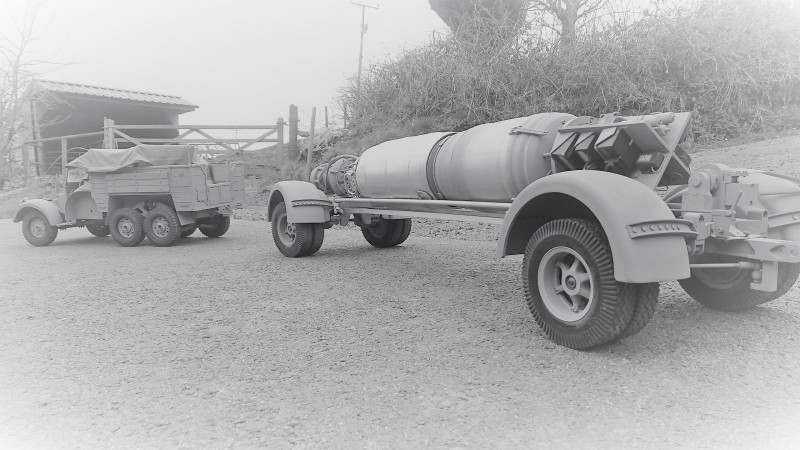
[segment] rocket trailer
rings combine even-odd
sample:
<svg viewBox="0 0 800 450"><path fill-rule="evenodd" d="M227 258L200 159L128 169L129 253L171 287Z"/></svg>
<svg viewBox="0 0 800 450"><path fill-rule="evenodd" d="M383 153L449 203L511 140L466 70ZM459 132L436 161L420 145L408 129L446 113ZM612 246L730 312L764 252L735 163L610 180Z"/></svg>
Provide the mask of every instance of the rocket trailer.
<svg viewBox="0 0 800 450"><path fill-rule="evenodd" d="M682 148L690 121L690 113L667 113L627 118L609 113L597 119L560 113L546 113L477 126L460 133L435 133L389 141L367 149L360 157L341 155L313 170L310 182L290 181L275 183L267 205L274 241L280 252L289 257L309 256L320 250L327 227L355 222L370 245L387 248L403 243L411 233L411 218L439 218L500 224L496 256L523 254L522 276L527 304L538 325L552 341L571 348L586 349L636 334L650 321L657 303L660 281L678 280L690 297L710 308L736 312L776 299L788 291L800 275L800 180L778 174L711 164L690 168L690 157Z"/></svg>
<svg viewBox="0 0 800 450"><path fill-rule="evenodd" d="M234 205L244 200L244 166L240 163L208 163L194 153L194 147L187 145L142 145L126 149L92 149L67 164L65 176L65 192L53 201L38 199L23 202L17 209L13 222L22 221L23 236L33 246L45 246L53 242L59 230L74 227L86 227L91 234L100 237L110 235L122 247L138 246L146 237L154 246L169 246L199 229L207 237L219 237L227 232Z"/></svg>

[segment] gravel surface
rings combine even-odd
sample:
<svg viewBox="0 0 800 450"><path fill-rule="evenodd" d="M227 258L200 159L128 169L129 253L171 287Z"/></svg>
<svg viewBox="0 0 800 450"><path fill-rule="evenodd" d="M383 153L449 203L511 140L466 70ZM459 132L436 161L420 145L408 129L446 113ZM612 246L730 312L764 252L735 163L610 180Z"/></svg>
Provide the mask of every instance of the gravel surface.
<svg viewBox="0 0 800 450"><path fill-rule="evenodd" d="M227 236L216 240L194 235L172 248L120 248L109 238L95 238L82 228L63 231L51 247L33 248L24 241L18 224L0 219L0 448L217 448L221 447L444 448L536 447L549 448L796 448L800 443L800 283L782 298L744 313L723 313L702 308L673 283L663 283L659 306L651 323L637 336L590 351L576 351L554 345L543 336L525 306L520 277L521 257L494 259L493 228L467 224L458 234L449 222L416 222L410 239L398 248L380 250L369 247L356 227L328 229L322 251L312 258L291 259L280 256L263 221L234 220Z"/></svg>

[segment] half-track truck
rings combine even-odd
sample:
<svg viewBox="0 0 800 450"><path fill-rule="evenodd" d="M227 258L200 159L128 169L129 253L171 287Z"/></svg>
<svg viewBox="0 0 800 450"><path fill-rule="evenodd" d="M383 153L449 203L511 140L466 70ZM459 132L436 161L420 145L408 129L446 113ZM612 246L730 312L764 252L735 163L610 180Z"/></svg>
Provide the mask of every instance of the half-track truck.
<svg viewBox="0 0 800 450"><path fill-rule="evenodd" d="M55 200L34 199L23 202L17 209L13 221L22 223L22 229L25 239L34 246L46 246L54 241L59 230L74 227L86 227L89 232L98 237L111 235L120 246L130 247L139 245L146 237L154 246L171 246L180 238L188 236L197 230L209 237L219 237L227 233L234 205L244 201L244 166L240 163L208 163L196 154L193 145L140 145L126 149L92 149L66 164L64 190Z"/></svg>
<svg viewBox="0 0 800 450"><path fill-rule="evenodd" d="M558 344L581 350L637 334L650 321L658 300L660 282L677 280L692 298L710 308L736 312L776 299L790 290L800 274L800 180L774 173L709 164L694 168L681 145L688 136L690 113L664 113L632 117L607 114L595 119L556 112L480 125L459 133L435 133L388 141L367 149L360 157L341 155L312 170L311 182L287 181L274 184L267 207L275 245L288 258L315 254L322 245L325 228L355 222L370 245L387 248L403 243L411 233L411 218L438 218L500 224L496 256L523 254L522 277L527 306L545 335Z"/></svg>

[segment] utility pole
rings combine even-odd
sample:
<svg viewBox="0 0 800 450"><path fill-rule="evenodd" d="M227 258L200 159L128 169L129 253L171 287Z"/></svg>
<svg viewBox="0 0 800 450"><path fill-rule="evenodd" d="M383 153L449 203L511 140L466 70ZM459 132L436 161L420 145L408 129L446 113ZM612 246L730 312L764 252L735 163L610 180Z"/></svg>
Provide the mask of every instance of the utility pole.
<svg viewBox="0 0 800 450"><path fill-rule="evenodd" d="M361 87L361 78L363 55L363 48L364 36L367 31L367 26L365 22L365 14L366 8L374 9L378 9L378 7L355 2L356 1L351 1L351 4L361 7L362 13L361 26L360 41L359 60L358 64L357 85L357 91L360 95Z"/></svg>

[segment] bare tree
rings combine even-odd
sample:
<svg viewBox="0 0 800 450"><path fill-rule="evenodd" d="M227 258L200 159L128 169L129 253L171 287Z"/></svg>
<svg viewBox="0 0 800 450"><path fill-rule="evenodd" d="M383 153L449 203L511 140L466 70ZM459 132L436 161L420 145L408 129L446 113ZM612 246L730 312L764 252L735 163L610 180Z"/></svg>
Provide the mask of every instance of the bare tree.
<svg viewBox="0 0 800 450"><path fill-rule="evenodd" d="M488 38L487 31L496 36L504 38L513 38L519 33L525 24L528 0L429 0L430 6L452 31L461 38L467 39L476 37L480 39Z"/></svg>
<svg viewBox="0 0 800 450"><path fill-rule="evenodd" d="M562 43L570 45L575 41L579 21L591 16L606 6L609 0L529 0L530 6L530 11L546 16L553 16L556 20L557 24L552 24L546 20L542 21L542 25L550 28L558 34Z"/></svg>
<svg viewBox="0 0 800 450"><path fill-rule="evenodd" d="M12 153L19 145L21 138L29 128L27 119L27 97L28 89L33 79L35 62L29 58L30 45L34 39L33 26L35 22L35 13L27 12L21 26L14 27L10 34L0 32L0 188L10 176L11 166L13 160Z"/></svg>

